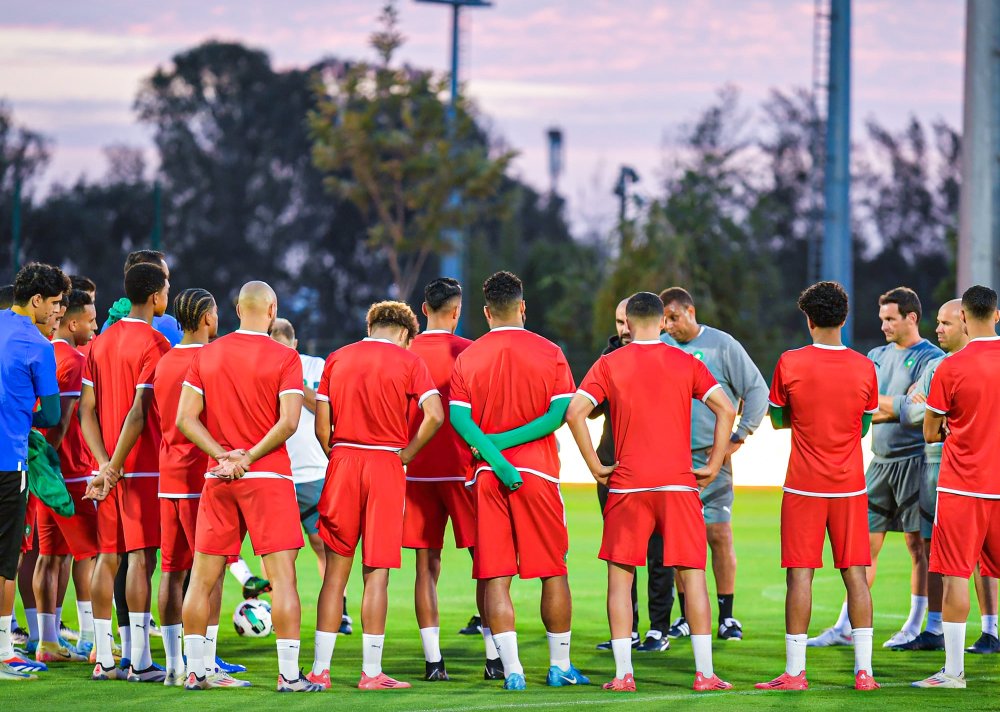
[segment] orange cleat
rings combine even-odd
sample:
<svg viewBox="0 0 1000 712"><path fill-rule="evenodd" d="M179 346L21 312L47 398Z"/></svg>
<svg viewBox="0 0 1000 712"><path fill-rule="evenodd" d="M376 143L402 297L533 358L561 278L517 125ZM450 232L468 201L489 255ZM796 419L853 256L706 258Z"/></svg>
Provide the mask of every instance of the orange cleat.
<svg viewBox="0 0 1000 712"><path fill-rule="evenodd" d="M383 672L374 677L370 677L363 673L358 685L358 689L363 690L402 689L411 688L410 683L398 681L388 676Z"/></svg>
<svg viewBox="0 0 1000 712"><path fill-rule="evenodd" d="M732 684L723 680L716 675L707 678L700 672L696 672L695 679L692 688L695 691L716 691L729 690L733 688Z"/></svg>
<svg viewBox="0 0 1000 712"><path fill-rule="evenodd" d="M328 690L331 688L330 673L329 669L328 669L319 674L309 673L305 676L307 681L322 686L324 690Z"/></svg>
<svg viewBox="0 0 1000 712"><path fill-rule="evenodd" d="M876 690L881 688L880 684L867 672L863 670L857 673L856 676L855 689L863 691Z"/></svg>
<svg viewBox="0 0 1000 712"><path fill-rule="evenodd" d="M622 678L615 678L610 682L604 684L602 689L617 692L636 692L636 686L633 675L632 673L628 673Z"/></svg>
<svg viewBox="0 0 1000 712"><path fill-rule="evenodd" d="M778 677L770 681L755 684L755 689L770 690L799 691L808 690L808 682L804 670L798 675L792 676L787 673L783 673Z"/></svg>

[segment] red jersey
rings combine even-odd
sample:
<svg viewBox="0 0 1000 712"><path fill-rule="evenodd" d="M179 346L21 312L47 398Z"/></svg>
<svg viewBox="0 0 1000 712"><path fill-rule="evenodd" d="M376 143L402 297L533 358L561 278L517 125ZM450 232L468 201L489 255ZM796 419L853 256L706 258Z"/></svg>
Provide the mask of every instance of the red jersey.
<svg viewBox="0 0 1000 712"><path fill-rule="evenodd" d="M204 477L208 469L208 456L182 434L176 425L178 406L183 384L191 364L202 344L177 345L162 357L155 371L154 390L160 421L162 436L159 454L160 473L159 496L164 498L185 499L199 497L204 484Z"/></svg>
<svg viewBox="0 0 1000 712"><path fill-rule="evenodd" d="M387 340L367 338L331 353L326 361L316 397L331 404L332 445L395 451L405 448L409 441L408 415L411 402L418 408L427 397L438 393L427 366L419 356Z"/></svg>
<svg viewBox="0 0 1000 712"><path fill-rule="evenodd" d="M660 340L652 341L635 341L600 358L589 371L578 391L597 406L608 400L617 464L608 484L612 493L624 493L653 490L698 490L697 482L691 470L692 464L690 447L692 398L704 401L720 386L701 360Z"/></svg>
<svg viewBox="0 0 1000 712"><path fill-rule="evenodd" d="M58 449L61 473L67 482L80 481L92 475L97 469L97 465L85 442L77 414L78 404L69 420L69 425ZM57 368L57 380L61 397L79 398L81 394L83 374L87 357L63 339L54 339L53 344Z"/></svg>
<svg viewBox="0 0 1000 712"><path fill-rule="evenodd" d="M487 434L500 433L523 425L545 414L554 399L571 398L575 391L574 381L567 360L559 347L541 336L519 327L501 327L492 330L477 340L457 358L450 388L450 404L471 408L473 421ZM558 483L560 466L555 435L551 435L504 451L503 456L517 469ZM492 470L488 464L481 463L472 474L472 482L482 470Z"/></svg>
<svg viewBox="0 0 1000 712"><path fill-rule="evenodd" d="M155 369L162 355L171 348L167 339L141 319L123 318L105 330L92 344L85 367L83 383L92 386L96 395L97 412L105 447L109 455L113 453L125 419L134 402L137 389L152 389ZM161 435L159 419L154 401L150 409L142 432L125 461L123 472L126 477L157 477Z"/></svg>
<svg viewBox="0 0 1000 712"><path fill-rule="evenodd" d="M451 426L448 417L448 409L445 407L445 421L431 440L406 467L407 478L441 481L452 480L464 481L473 462L470 448ZM427 331L415 337L409 350L421 357L427 365L432 379L444 402L448 402L452 372L458 355L471 345L472 341L445 331ZM411 438L415 435L423 419L422 412L415 404L411 404L409 417Z"/></svg>
<svg viewBox="0 0 1000 712"><path fill-rule="evenodd" d="M948 356L941 362L933 376L926 404L927 409L946 416L950 433L944 442L937 491L984 498L1000 499L1000 441L993 415L1000 411L1000 337L974 339L961 350Z"/></svg>
<svg viewBox="0 0 1000 712"><path fill-rule="evenodd" d="M851 349L815 344L783 353L776 367L769 395L770 405L777 407L789 407L791 412L792 443L784 488L786 492L807 496L836 497L860 495L866 492L861 444L863 415L877 413L879 392L875 367L869 359Z"/></svg>
<svg viewBox="0 0 1000 712"><path fill-rule="evenodd" d="M196 351L183 384L201 394L204 399L203 422L214 439L226 450L249 449L258 443L278 422L280 412L279 397L289 393L303 394L303 378L301 362L296 351L273 340L266 333L237 330ZM244 478L291 478L291 466L285 445L282 444L253 463ZM209 469L218 463L209 458Z"/></svg>

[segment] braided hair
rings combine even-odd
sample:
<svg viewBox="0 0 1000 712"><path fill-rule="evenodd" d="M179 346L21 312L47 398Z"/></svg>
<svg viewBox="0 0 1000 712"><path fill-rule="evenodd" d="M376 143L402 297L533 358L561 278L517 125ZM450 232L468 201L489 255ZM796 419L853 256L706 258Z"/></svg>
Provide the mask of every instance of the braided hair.
<svg viewBox="0 0 1000 712"><path fill-rule="evenodd" d="M195 332L199 327L203 316L211 311L216 304L215 300L211 293L204 289L198 288L183 289L174 300L173 312L178 324L184 332Z"/></svg>

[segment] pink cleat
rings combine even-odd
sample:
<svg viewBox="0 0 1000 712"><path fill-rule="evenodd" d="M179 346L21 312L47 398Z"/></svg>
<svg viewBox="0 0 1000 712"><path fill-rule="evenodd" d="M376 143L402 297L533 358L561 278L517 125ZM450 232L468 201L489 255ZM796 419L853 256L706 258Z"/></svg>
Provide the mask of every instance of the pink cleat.
<svg viewBox="0 0 1000 712"><path fill-rule="evenodd" d="M808 690L808 682L804 670L798 675L792 676L787 673L783 673L778 677L770 681L755 684L755 689L770 690L799 691Z"/></svg>
<svg viewBox="0 0 1000 712"><path fill-rule="evenodd" d="M703 692L704 691L716 691L729 690L733 688L732 684L723 680L716 675L707 678L700 672L696 672L695 679L692 688L695 691Z"/></svg>
<svg viewBox="0 0 1000 712"><path fill-rule="evenodd" d="M358 685L358 689L363 690L402 689L411 688L410 683L398 681L388 676L383 672L374 677L370 677L363 673Z"/></svg>
<svg viewBox="0 0 1000 712"><path fill-rule="evenodd" d="M604 684L602 689L617 692L636 692L636 686L633 675L632 673L628 673L622 678L615 678L610 682Z"/></svg>
<svg viewBox="0 0 1000 712"><path fill-rule="evenodd" d="M876 690L881 688L880 684L876 682L874 678L866 671L862 670L857 673L856 676L855 689L863 691Z"/></svg>
<svg viewBox="0 0 1000 712"><path fill-rule="evenodd" d="M330 673L329 669L328 669L319 674L310 673L306 675L306 679L308 682L322 686L324 690L328 690L331 688Z"/></svg>

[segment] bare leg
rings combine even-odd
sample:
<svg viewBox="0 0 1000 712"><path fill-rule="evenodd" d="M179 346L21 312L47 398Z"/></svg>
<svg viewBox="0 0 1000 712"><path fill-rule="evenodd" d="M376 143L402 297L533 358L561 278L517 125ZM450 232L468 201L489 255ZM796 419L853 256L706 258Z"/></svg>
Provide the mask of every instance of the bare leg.
<svg viewBox="0 0 1000 712"><path fill-rule="evenodd" d="M308 543L315 554L317 558L317 562L320 579L324 579L326 561L325 550L325 546L322 540L318 534L314 532L307 532Z"/></svg>
<svg viewBox="0 0 1000 712"><path fill-rule="evenodd" d="M998 609L998 579L991 577L983 577L977 567L974 573L974 579L981 615L997 615Z"/></svg>
<svg viewBox="0 0 1000 712"><path fill-rule="evenodd" d="M571 630L572 606L571 595L567 575L542 578L541 609L541 617L547 633L565 633ZM628 594L631 602L631 587ZM631 617L629 623L631 627Z"/></svg>
<svg viewBox="0 0 1000 712"><path fill-rule="evenodd" d="M923 540L919 532L907 532L905 535L906 545L911 557L911 594L919 596L927 596L928 557Z"/></svg>
<svg viewBox="0 0 1000 712"><path fill-rule="evenodd" d="M494 636L498 634L515 630L515 614L513 604L510 595L511 576L489 579L485 582L485 602L486 612L490 622L490 626Z"/></svg>
<svg viewBox="0 0 1000 712"><path fill-rule="evenodd" d="M343 598L353 562L353 557L344 557L328 549L325 552L325 574L317 605L317 631L336 633L339 629L343 613Z"/></svg>
<svg viewBox="0 0 1000 712"><path fill-rule="evenodd" d="M35 606L40 613L51 614L55 613L57 603L59 570L61 565L61 557L51 556L38 556L32 579Z"/></svg>
<svg viewBox="0 0 1000 712"><path fill-rule="evenodd" d="M363 566L364 589L361 610L362 628L364 633L370 635L384 635L388 603L387 589L388 589L389 570L385 568L374 568Z"/></svg>
<svg viewBox="0 0 1000 712"><path fill-rule="evenodd" d="M873 586L876 577L877 563L877 559L885 540L886 532L876 532L869 535L870 547L872 563L867 569L866 576L869 588Z"/></svg>
<svg viewBox="0 0 1000 712"><path fill-rule="evenodd" d="M277 638L298 640L300 636L301 608L297 587L295 560L298 553L297 548L268 554L263 557L272 587L272 624ZM218 576L210 581L210 586L215 586ZM212 593L210 588L206 593Z"/></svg>
<svg viewBox="0 0 1000 712"><path fill-rule="evenodd" d="M121 561L121 556L117 554L110 554L102 553L97 556L93 572L91 587L92 604L95 619L102 620L112 618L112 604L114 596L114 589L115 577Z"/></svg>
<svg viewBox="0 0 1000 712"><path fill-rule="evenodd" d="M130 613L147 612L151 610L151 578L156 562L156 549L150 548L128 552L129 564L126 593L126 597Z"/></svg>
<svg viewBox="0 0 1000 712"><path fill-rule="evenodd" d="M158 593L158 608L161 626L181 624L184 598L183 584L187 574L186 570L185 571L161 572L160 583Z"/></svg>
<svg viewBox="0 0 1000 712"><path fill-rule="evenodd" d="M441 567L441 549L416 549L415 554L416 574L414 595L416 616L419 628L438 627L439 623L437 588Z"/></svg>
<svg viewBox="0 0 1000 712"><path fill-rule="evenodd" d="M872 628L873 615L871 594L867 584L864 567L860 566L854 566L842 570L841 573L847 592L849 616L852 628ZM808 618L805 623L808 625Z"/></svg>
<svg viewBox="0 0 1000 712"><path fill-rule="evenodd" d="M632 608L631 589L635 574L635 567L608 562L608 584L607 607L611 639L631 639L632 623Z"/></svg>
<svg viewBox="0 0 1000 712"><path fill-rule="evenodd" d="M712 566L718 595L734 594L737 563L734 545L732 528L729 522L707 524L707 537L712 556Z"/></svg>
<svg viewBox="0 0 1000 712"><path fill-rule="evenodd" d="M185 635L205 636L211 615L211 597L218 580L224 575L226 557L195 553L191 575L183 605L183 622Z"/></svg>

